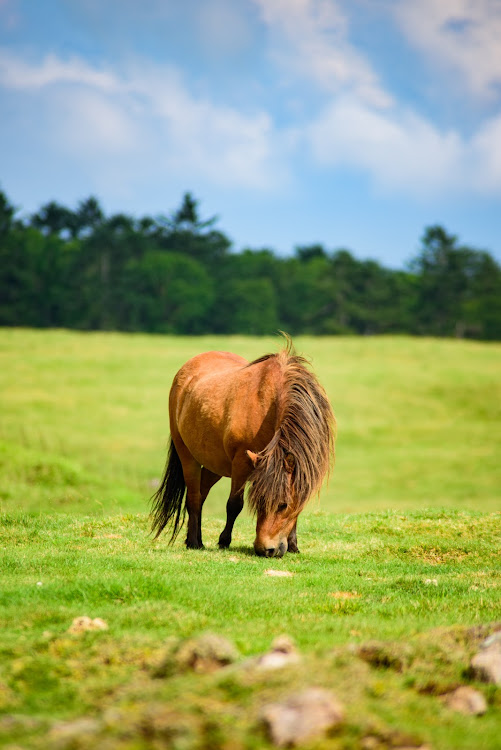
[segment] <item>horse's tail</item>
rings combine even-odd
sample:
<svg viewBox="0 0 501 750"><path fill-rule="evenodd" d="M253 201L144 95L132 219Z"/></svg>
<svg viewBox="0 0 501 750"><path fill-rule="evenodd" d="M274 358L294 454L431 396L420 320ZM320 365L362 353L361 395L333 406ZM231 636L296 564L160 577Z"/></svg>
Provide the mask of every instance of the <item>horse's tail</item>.
<svg viewBox="0 0 501 750"><path fill-rule="evenodd" d="M160 487L151 499L152 506L150 516L152 520L152 531L155 535L155 540L168 524L172 524L172 533L169 543L174 541L183 525L186 511L183 503L186 487L181 462L171 437L165 470Z"/></svg>

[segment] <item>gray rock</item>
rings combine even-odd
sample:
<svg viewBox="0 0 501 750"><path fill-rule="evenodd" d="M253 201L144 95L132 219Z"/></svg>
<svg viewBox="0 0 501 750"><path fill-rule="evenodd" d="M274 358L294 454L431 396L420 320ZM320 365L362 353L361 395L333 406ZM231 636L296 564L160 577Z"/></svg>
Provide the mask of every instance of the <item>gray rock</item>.
<svg viewBox="0 0 501 750"><path fill-rule="evenodd" d="M501 629L493 633L484 640L480 645L480 649L491 649L501 651Z"/></svg>
<svg viewBox="0 0 501 750"><path fill-rule="evenodd" d="M177 664L182 668L190 668L197 672L210 672L235 662L239 657L239 653L233 644L225 638L216 634L208 633L197 638L186 641L181 645L175 657Z"/></svg>
<svg viewBox="0 0 501 750"><path fill-rule="evenodd" d="M501 651L496 647L489 647L478 653L471 659L471 669L475 678L485 682L501 685Z"/></svg>
<svg viewBox="0 0 501 750"><path fill-rule="evenodd" d="M468 715L480 715L485 713L487 709L487 703L483 694L469 686L462 686L451 692L443 696L443 702L450 708L455 711Z"/></svg>
<svg viewBox="0 0 501 750"><path fill-rule="evenodd" d="M4 733L8 734L14 731L18 731L19 729L29 731L35 730L40 728L44 725L42 721L33 717L17 714L7 714L0 717L0 735Z"/></svg>
<svg viewBox="0 0 501 750"><path fill-rule="evenodd" d="M51 729L48 736L50 747L57 748L63 750L66 748L73 748L76 741L86 737L95 737L100 731L102 727L102 722L89 717L82 717L75 720L66 722L57 722Z"/></svg>
<svg viewBox="0 0 501 750"><path fill-rule="evenodd" d="M335 728L344 720L344 709L338 700L330 691L320 688L310 688L302 692L293 694L284 700L279 702L266 705L262 710L261 717L267 728L271 740L277 747L296 746L311 739L322 735L329 730Z"/></svg>
<svg viewBox="0 0 501 750"><path fill-rule="evenodd" d="M278 637L274 640L270 651L260 656L254 661L254 665L259 669L270 670L286 667L292 664L297 664L300 660L300 656L296 649L293 641L288 635L283 635Z"/></svg>

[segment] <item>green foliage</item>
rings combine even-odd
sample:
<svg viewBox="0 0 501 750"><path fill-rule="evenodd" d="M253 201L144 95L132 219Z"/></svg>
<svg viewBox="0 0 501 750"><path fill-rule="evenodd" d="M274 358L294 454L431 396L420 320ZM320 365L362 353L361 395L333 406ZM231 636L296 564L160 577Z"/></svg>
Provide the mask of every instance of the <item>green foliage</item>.
<svg viewBox="0 0 501 750"><path fill-rule="evenodd" d="M489 254L458 245L456 237L448 234L441 226L427 228L422 241L422 250L411 266L418 272L420 280L416 302L416 317L419 331L441 336L469 336L487 339L499 339L501 335L500 299L501 295L501 270Z"/></svg>
<svg viewBox="0 0 501 750"><path fill-rule="evenodd" d="M278 327L293 334L363 334L404 333L490 340L501 340L501 269L489 253L461 245L440 226L429 227L423 236L421 253L411 262L406 272L384 268L377 261L359 261L346 249L329 250L318 244L297 247L292 257L280 257L268 249L233 252L229 237L214 227L218 217L200 218L198 201L188 192L171 216L133 218L121 213L107 217L95 196L80 202L75 211L53 201L44 205L27 223L15 219L15 209L0 191L0 325L157 332L184 334L210 333L259 335L274 333Z"/></svg>
<svg viewBox="0 0 501 750"><path fill-rule="evenodd" d="M175 333L182 330L190 334L202 333L205 328L204 324L214 298L212 280L203 266L190 257L176 252L167 253L157 250L147 251L140 260L132 260L127 263L123 276L121 312L123 320L127 320L127 328L134 330L146 330L159 333Z"/></svg>

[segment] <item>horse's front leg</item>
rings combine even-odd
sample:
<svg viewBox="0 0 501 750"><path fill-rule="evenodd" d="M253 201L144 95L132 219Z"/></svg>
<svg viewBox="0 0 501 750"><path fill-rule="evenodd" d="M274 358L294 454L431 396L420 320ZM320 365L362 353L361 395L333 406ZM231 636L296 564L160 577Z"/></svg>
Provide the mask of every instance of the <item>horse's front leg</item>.
<svg viewBox="0 0 501 750"><path fill-rule="evenodd" d="M226 507L227 518L225 527L219 538L219 548L228 548L231 543L233 527L236 519L244 506L243 489L240 492L234 495L230 494Z"/></svg>
<svg viewBox="0 0 501 750"><path fill-rule="evenodd" d="M228 548L231 543L233 527L236 519L242 510L244 503L244 493L245 483L248 477L250 471L249 460L245 453L236 457L232 465L232 473L230 495L226 507L226 524L224 529L219 538L219 548Z"/></svg>
<svg viewBox="0 0 501 750"><path fill-rule="evenodd" d="M299 550L297 544L297 519L288 536L288 552L299 553Z"/></svg>

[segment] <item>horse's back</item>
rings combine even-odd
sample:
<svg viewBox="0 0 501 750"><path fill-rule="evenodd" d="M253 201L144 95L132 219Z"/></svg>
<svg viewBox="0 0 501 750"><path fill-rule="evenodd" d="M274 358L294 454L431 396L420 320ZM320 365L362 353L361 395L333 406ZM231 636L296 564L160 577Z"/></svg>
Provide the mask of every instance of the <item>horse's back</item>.
<svg viewBox="0 0 501 750"><path fill-rule="evenodd" d="M197 355L190 359L181 367L176 376L174 382L182 382L195 376L202 377L220 374L226 370L234 370L246 366L249 362L241 356L229 352L219 351L209 351Z"/></svg>

